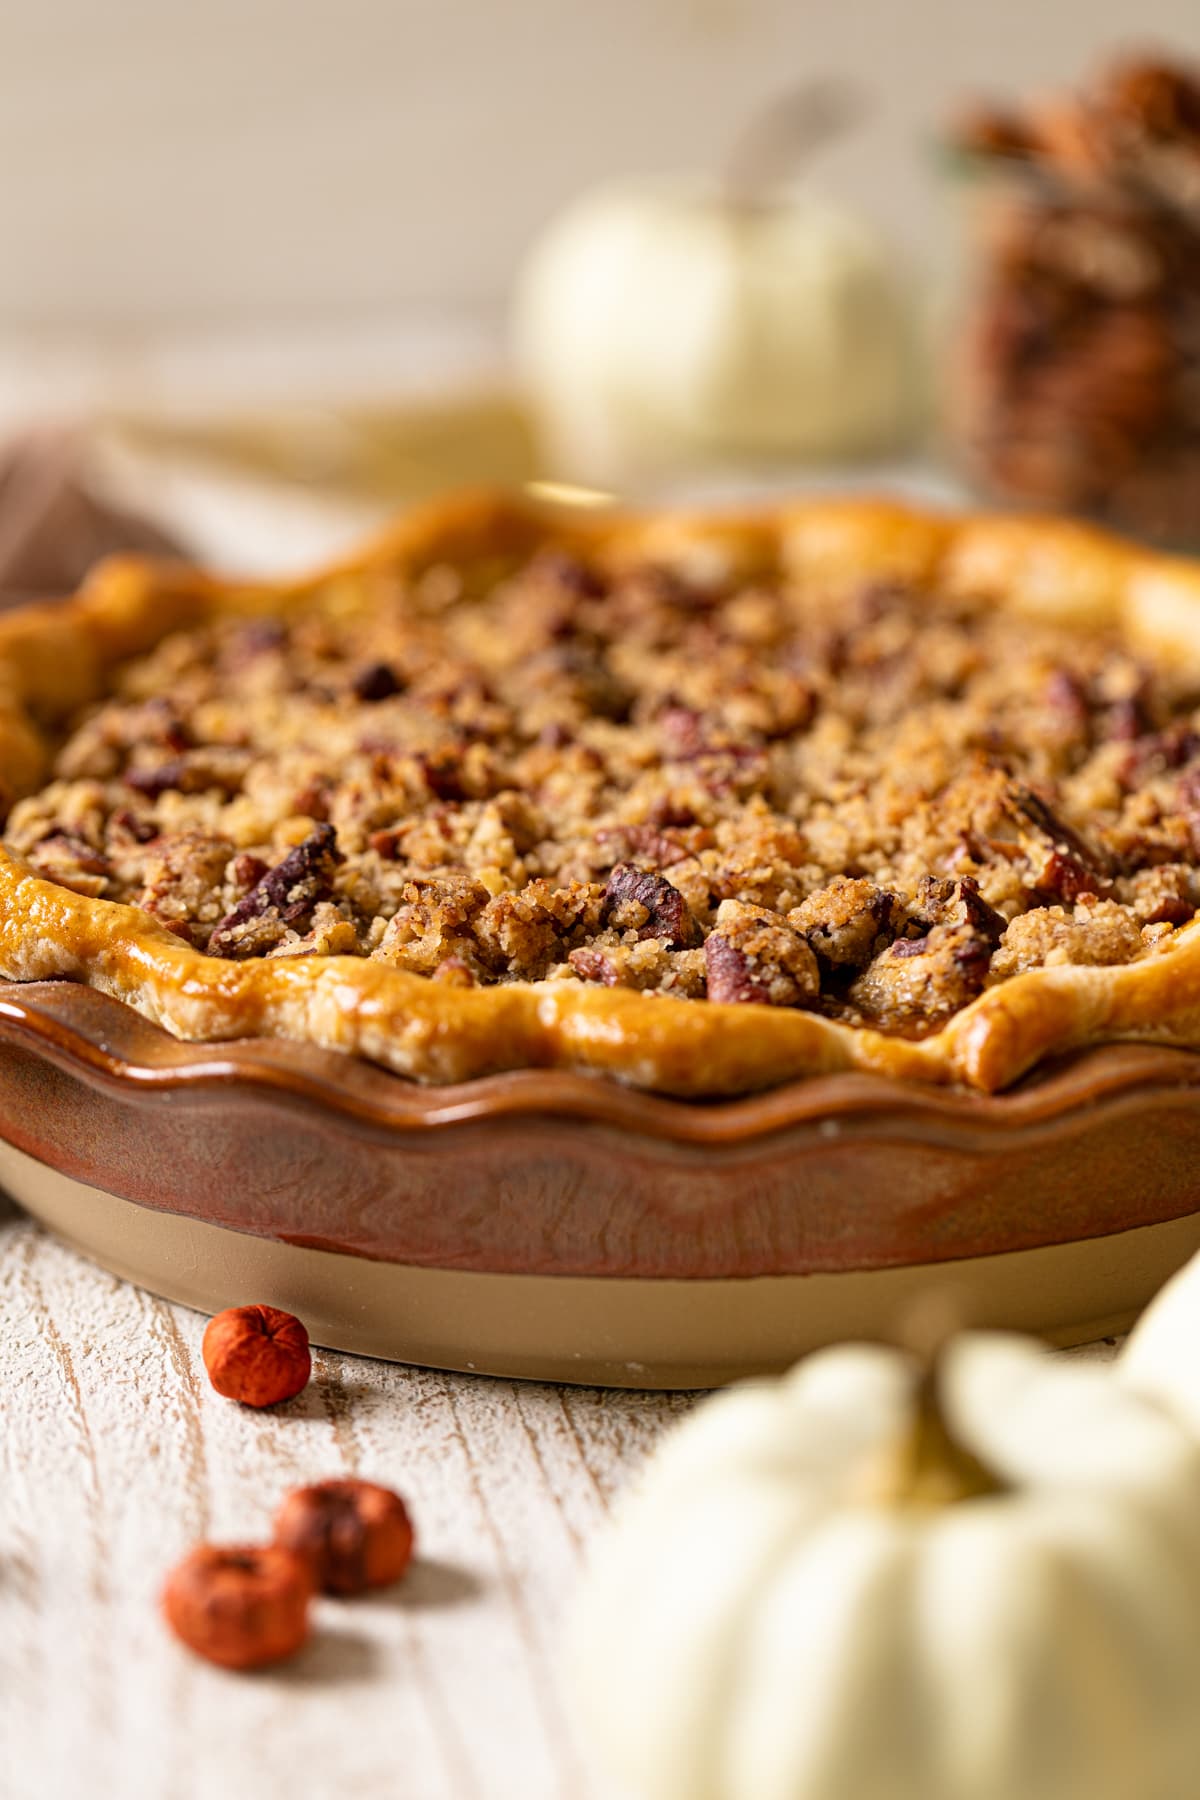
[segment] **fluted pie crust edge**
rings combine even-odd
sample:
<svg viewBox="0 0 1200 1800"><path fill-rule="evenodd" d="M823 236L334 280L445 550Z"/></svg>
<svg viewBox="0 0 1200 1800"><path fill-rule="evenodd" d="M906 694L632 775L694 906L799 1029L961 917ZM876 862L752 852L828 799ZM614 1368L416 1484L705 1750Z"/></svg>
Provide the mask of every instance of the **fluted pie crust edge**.
<svg viewBox="0 0 1200 1800"><path fill-rule="evenodd" d="M552 1068L597 1072L639 1087L686 1097L733 1095L842 1070L872 1071L904 1081L998 1091L1050 1055L1119 1039L1200 1047L1200 919L1179 931L1169 951L1120 967L1067 966L1032 970L985 991L932 1037L913 1041L791 1009L682 999L562 982L457 988L353 956L227 962L193 949L138 908L83 896L34 875L18 858L0 850L0 975L16 981L68 977L113 995L184 1041L267 1036L306 1042L360 1056L422 1082L457 1082L509 1069ZM301 581L273 586L234 584L183 566L129 558L107 562L68 602L23 608L0 618L0 777L9 803L46 779L54 730L78 707L104 694L109 668L149 649L166 634L220 615L284 614L349 577L376 569L407 576L439 563L500 567L548 543L578 549L614 567L650 560L752 580L778 575L817 583L831 603L865 579L899 577L988 598L1030 617L1076 626L1113 628L1147 656L1200 671L1200 565L1142 550L1098 530L1062 520L939 514L882 502L816 500L752 513L629 515L541 505L486 493L441 502L409 515L354 560Z"/></svg>

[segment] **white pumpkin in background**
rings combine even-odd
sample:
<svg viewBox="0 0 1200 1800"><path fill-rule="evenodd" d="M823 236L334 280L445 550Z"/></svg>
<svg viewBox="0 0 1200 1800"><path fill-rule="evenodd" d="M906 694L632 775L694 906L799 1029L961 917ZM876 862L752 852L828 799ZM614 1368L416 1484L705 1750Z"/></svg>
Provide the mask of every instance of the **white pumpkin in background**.
<svg viewBox="0 0 1200 1800"><path fill-rule="evenodd" d="M1174 1276L1144 1312L1116 1363L1119 1376L1130 1388L1161 1402L1200 1440L1200 1254Z"/></svg>
<svg viewBox="0 0 1200 1800"><path fill-rule="evenodd" d="M555 474L604 484L704 466L803 458L836 459L894 448L912 428L915 412L914 332L896 268L879 235L853 216L802 191L790 195L741 175L724 185L668 180L625 181L584 194L545 230L518 280L514 311L514 347ZM800 96L805 147L825 129L810 130L818 95ZM747 138L752 154L738 164L771 163L761 130ZM785 109L775 109L763 122L787 136Z"/></svg>
<svg viewBox="0 0 1200 1800"><path fill-rule="evenodd" d="M845 1347L815 1355L781 1381L749 1384L707 1403L664 1447L598 1547L581 1595L573 1644L579 1706L600 1756L636 1800L1194 1800L1200 1767L1200 1448L1168 1414L1124 1388L1109 1369L1057 1363L1023 1339L972 1334L943 1353L939 1374L917 1383L910 1360L885 1348Z"/></svg>

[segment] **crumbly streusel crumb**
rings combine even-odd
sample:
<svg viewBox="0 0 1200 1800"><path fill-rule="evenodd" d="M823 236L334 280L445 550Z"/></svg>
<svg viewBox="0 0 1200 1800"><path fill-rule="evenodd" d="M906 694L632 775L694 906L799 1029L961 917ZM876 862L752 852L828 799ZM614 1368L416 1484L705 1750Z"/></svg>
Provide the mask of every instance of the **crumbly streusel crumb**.
<svg viewBox="0 0 1200 1800"><path fill-rule="evenodd" d="M1040 965L1122 963L1157 951L1200 903L1200 719L1196 699L1106 636L1079 634L925 591L873 583L833 613L822 596L779 583L723 592L651 566L614 575L549 551L473 596L445 569L406 589L375 582L366 605L305 612L288 623L230 619L173 637L117 673L111 698L74 722L48 787L13 808L4 840L45 877L87 895L137 904L196 947L218 957L355 954L454 985L554 980L804 1008L914 1036L933 1030L988 986Z"/></svg>

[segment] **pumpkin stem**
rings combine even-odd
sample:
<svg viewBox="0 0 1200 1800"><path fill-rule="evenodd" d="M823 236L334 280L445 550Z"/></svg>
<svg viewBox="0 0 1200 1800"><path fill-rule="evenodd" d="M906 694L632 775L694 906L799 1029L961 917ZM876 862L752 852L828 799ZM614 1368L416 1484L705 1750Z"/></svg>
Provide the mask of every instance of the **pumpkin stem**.
<svg viewBox="0 0 1200 1800"><path fill-rule="evenodd" d="M738 209L761 207L772 191L810 160L813 154L859 120L866 108L860 91L846 82L819 78L789 90L755 113L733 142L724 167L724 190L728 204Z"/></svg>
<svg viewBox="0 0 1200 1800"><path fill-rule="evenodd" d="M903 1509L932 1510L1010 1491L1010 1484L957 1439L947 1417L942 1395L946 1349L953 1335L954 1316L935 1296L930 1302L913 1310L899 1336L918 1361L919 1371L911 1417L894 1439L869 1463L856 1487L855 1497L863 1503Z"/></svg>

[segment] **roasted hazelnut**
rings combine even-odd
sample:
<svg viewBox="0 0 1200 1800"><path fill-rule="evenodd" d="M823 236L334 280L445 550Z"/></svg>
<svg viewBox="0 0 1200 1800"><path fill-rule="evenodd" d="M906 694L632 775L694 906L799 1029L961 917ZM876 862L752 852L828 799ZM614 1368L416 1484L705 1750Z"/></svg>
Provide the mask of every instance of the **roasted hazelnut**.
<svg viewBox="0 0 1200 1800"><path fill-rule="evenodd" d="M212 1662L231 1669L250 1669L277 1662L296 1653L306 1642L309 1631L308 1612L312 1589L312 1572L304 1558L281 1546L220 1546L202 1543L183 1558L166 1579L161 1604L170 1628L192 1651Z"/></svg>
<svg viewBox="0 0 1200 1800"><path fill-rule="evenodd" d="M275 1517L275 1542L306 1559L316 1584L328 1594L349 1595L397 1581L404 1573L412 1557L414 1533L403 1499L386 1487L360 1479L335 1479L296 1489L286 1497Z"/></svg>
<svg viewBox="0 0 1200 1800"><path fill-rule="evenodd" d="M224 1310L213 1317L205 1331L201 1350L212 1386L221 1395L252 1407L266 1407L291 1399L305 1387L311 1375L311 1357L308 1334L303 1324L291 1314L266 1305L256 1304Z"/></svg>

